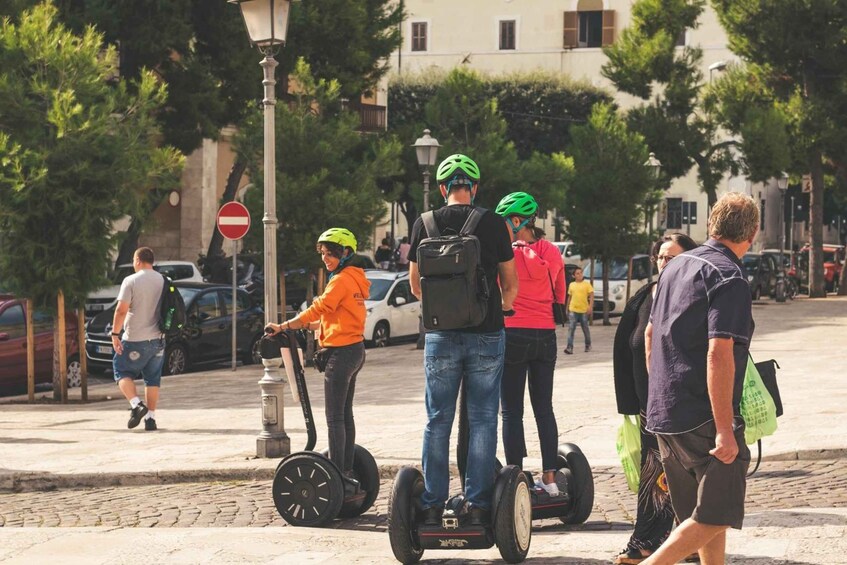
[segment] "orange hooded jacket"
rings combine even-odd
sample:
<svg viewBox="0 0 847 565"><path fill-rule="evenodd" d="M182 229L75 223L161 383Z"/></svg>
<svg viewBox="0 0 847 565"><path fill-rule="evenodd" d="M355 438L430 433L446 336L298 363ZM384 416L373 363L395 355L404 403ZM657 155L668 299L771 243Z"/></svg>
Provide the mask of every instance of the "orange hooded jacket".
<svg viewBox="0 0 847 565"><path fill-rule="evenodd" d="M322 295L316 298L308 309L296 317L304 325L320 320L319 343L324 347L338 347L354 344L364 340L363 334L366 316L365 300L369 297L370 281L366 278L363 270L359 267L347 266L331 277Z"/></svg>

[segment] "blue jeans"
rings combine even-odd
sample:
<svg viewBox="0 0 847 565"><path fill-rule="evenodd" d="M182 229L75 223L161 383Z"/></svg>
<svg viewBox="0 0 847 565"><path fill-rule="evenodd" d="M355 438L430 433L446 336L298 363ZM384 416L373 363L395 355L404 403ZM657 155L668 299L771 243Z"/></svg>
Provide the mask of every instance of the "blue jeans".
<svg viewBox="0 0 847 565"><path fill-rule="evenodd" d="M577 324L581 326L585 339L585 346L591 346L591 339L589 327L589 313L576 313L571 311L569 314L569 328L567 344L567 348L572 349L574 344L574 336Z"/></svg>
<svg viewBox="0 0 847 565"><path fill-rule="evenodd" d="M113 368L114 378L116 382L123 378L130 378L135 379L142 377L146 386L159 387L161 379L164 360L164 354L165 342L164 338L144 341L128 341L122 340L123 351L121 355L115 354L113 361Z"/></svg>
<svg viewBox="0 0 847 565"><path fill-rule="evenodd" d="M428 420L424 433L422 458L425 486L421 499L423 508L445 504L448 497L449 481L449 442L461 381L465 379L469 431L468 454L465 482L465 496L473 506L490 509L494 486L499 402L505 347L505 332L501 330L493 333L478 334L449 331L427 333L425 337L426 406Z"/></svg>

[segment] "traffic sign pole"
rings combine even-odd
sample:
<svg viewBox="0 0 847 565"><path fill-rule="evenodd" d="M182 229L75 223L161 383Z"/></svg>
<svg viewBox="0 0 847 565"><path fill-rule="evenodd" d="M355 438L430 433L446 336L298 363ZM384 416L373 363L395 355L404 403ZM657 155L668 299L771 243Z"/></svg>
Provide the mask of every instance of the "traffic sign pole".
<svg viewBox="0 0 847 565"><path fill-rule="evenodd" d="M236 371L237 357L237 345L236 341L237 333L237 309L238 305L237 292L237 241L245 236L250 227L250 217L249 212L243 204L234 201L224 204L219 210L217 216L217 228L224 237L232 241L232 283L231 314L232 318L231 349L232 370Z"/></svg>

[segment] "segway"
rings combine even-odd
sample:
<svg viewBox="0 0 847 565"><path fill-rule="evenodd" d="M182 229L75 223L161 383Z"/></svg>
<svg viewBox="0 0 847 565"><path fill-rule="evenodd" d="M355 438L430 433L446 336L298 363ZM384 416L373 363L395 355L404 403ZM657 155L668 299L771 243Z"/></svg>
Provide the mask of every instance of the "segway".
<svg viewBox="0 0 847 565"><path fill-rule="evenodd" d="M532 512L530 486L527 477L517 466L509 465L497 471L491 507L491 524L483 526L466 523L462 511L465 505L465 496L460 493L447 500L440 525L426 525L423 521L419 498L425 489L422 473L414 467L402 467L395 479L389 502L388 528L391 548L397 560L405 564L415 563L420 560L425 549L487 549L496 544L503 559L509 563L519 563L525 560L529 550L531 540ZM460 461L467 461L467 438L462 438L463 429L467 435L467 410L463 384L463 391L460 398L459 439L457 454ZM461 467L460 472L464 489L464 471Z"/></svg>
<svg viewBox="0 0 847 565"><path fill-rule="evenodd" d="M366 449L358 445L354 446L353 480L344 476L339 468L329 459L327 450L321 453L313 451L317 435L306 384L302 350L304 346L294 331L289 330L273 336L263 336L261 346L262 359L282 357L289 382L293 382L292 393L301 405L308 435L307 443L304 451L292 453L281 460L275 471L272 488L273 501L281 517L288 523L295 526L318 527L323 526L337 518L350 518L360 515L371 508L379 492L379 470L373 457Z"/></svg>

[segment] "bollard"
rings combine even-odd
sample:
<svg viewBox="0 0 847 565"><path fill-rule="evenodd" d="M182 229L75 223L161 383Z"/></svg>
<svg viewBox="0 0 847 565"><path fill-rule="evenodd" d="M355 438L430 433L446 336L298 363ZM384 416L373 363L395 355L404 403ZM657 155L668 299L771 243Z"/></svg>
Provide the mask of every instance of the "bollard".
<svg viewBox="0 0 847 565"><path fill-rule="evenodd" d="M265 373L258 383L261 390L261 399L262 429L257 438L257 458L278 458L290 454L290 440L284 429L284 388L288 380L278 371L282 364L279 338L266 336L261 339L261 355Z"/></svg>

